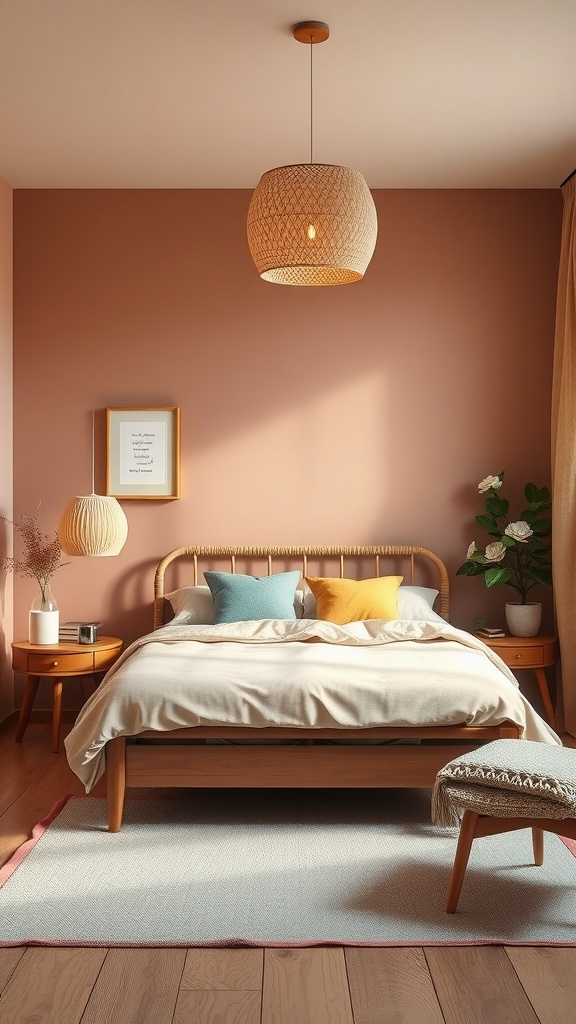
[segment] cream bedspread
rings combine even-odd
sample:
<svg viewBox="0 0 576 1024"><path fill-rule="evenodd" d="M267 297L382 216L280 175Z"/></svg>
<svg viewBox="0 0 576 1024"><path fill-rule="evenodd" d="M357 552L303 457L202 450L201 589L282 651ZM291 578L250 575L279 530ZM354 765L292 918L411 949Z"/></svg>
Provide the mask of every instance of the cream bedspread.
<svg viewBox="0 0 576 1024"><path fill-rule="evenodd" d="M65 743L69 764L89 792L105 769L105 742L118 735L134 736L148 729L163 731L200 725L361 729L378 726L469 725L496 725L508 720L518 725L524 738L550 743L561 741L521 694L516 679L504 663L477 638L446 623L372 620L342 626L318 620L264 620L209 626L166 626L135 641L123 654L80 713Z"/></svg>

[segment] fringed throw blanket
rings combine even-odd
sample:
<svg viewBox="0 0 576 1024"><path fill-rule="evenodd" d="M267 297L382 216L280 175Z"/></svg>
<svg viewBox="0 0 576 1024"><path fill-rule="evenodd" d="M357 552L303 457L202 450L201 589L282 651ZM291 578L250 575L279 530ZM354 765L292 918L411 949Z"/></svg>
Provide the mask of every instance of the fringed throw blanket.
<svg viewBox="0 0 576 1024"><path fill-rule="evenodd" d="M458 825L463 811L467 809L476 813L504 817L547 817L557 819L576 817L576 750L527 740L504 740L495 741L455 759L439 771L432 796L432 818L435 824L449 827Z"/></svg>

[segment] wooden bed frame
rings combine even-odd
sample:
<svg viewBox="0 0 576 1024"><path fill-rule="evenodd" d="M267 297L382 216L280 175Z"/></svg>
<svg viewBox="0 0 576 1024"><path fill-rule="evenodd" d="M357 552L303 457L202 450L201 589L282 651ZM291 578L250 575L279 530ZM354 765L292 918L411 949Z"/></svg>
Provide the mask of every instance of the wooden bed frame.
<svg viewBox="0 0 576 1024"><path fill-rule="evenodd" d="M468 726L401 728L380 727L361 730L361 739L387 741L391 745L316 745L315 740L351 740L351 729L299 729L295 728L197 727L166 732L145 731L136 737L117 737L106 744L108 823L110 832L120 831L126 788L161 787L388 788L432 787L438 770L455 757L489 740L506 737L518 738L519 729L510 722L496 727L474 727ZM172 618L171 607L165 597L165 577L167 569L178 558L193 564L192 578L173 586L199 585L199 565L260 576L301 566L303 576L313 574L361 579L390 574L403 574L405 584L433 587L439 591L436 604L439 615L449 620L449 585L447 571L441 559L430 550L415 546L377 546L369 547L223 547L180 547L167 554L156 568L154 588L154 629ZM206 745L208 739L260 740L269 739L306 741L297 745ZM413 740L413 744L393 745L394 740ZM137 743L133 740L161 740L161 743Z"/></svg>

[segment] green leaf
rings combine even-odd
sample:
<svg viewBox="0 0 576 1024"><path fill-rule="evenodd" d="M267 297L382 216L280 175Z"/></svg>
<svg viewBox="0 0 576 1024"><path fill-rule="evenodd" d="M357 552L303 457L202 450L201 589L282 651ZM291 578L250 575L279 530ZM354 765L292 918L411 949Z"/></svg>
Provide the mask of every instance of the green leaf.
<svg viewBox="0 0 576 1024"><path fill-rule="evenodd" d="M541 519L532 524L533 533L539 537L549 536L551 532L552 526L551 520Z"/></svg>
<svg viewBox="0 0 576 1024"><path fill-rule="evenodd" d="M486 502L486 511L494 517L500 518L506 515L509 508L509 501L500 497L498 493L488 492Z"/></svg>
<svg viewBox="0 0 576 1024"><path fill-rule="evenodd" d="M493 516L486 514L475 516L475 522L482 528L492 535L495 534L499 534L498 524Z"/></svg>
<svg viewBox="0 0 576 1024"><path fill-rule="evenodd" d="M485 568L478 563L468 560L459 567L456 571L456 575L469 576L476 576L482 574Z"/></svg>
<svg viewBox="0 0 576 1024"><path fill-rule="evenodd" d="M528 502L533 503L539 503L546 504L550 502L550 492L547 487L539 488L532 483L527 483L524 493Z"/></svg>
<svg viewBox="0 0 576 1024"><path fill-rule="evenodd" d="M550 548L541 545L539 540L534 541L534 546L530 547L529 552L530 557L536 559L540 560L544 558L549 558L550 554Z"/></svg>
<svg viewBox="0 0 576 1024"><path fill-rule="evenodd" d="M505 534L502 537L502 544L507 548L513 547L516 545L516 541L511 537Z"/></svg>
<svg viewBox="0 0 576 1024"><path fill-rule="evenodd" d="M541 568L532 567L530 568L526 567L524 571L526 575L537 582L551 586L552 584L552 576L551 572Z"/></svg>
<svg viewBox="0 0 576 1024"><path fill-rule="evenodd" d="M496 567L486 571L485 578L486 587L490 588L496 585L505 583L509 581L512 575L511 571L508 568Z"/></svg>

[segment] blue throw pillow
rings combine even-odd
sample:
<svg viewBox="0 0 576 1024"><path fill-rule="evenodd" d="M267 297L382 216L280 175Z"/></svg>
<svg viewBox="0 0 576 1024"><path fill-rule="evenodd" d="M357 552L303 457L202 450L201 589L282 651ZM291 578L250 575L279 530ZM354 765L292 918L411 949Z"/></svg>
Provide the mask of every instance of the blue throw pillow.
<svg viewBox="0 0 576 1024"><path fill-rule="evenodd" d="M212 571L205 571L204 576L212 594L214 603L213 623L224 623L274 618L295 620L296 616L294 607L295 591L302 574L298 571L279 573L263 577L256 577L240 574Z"/></svg>

